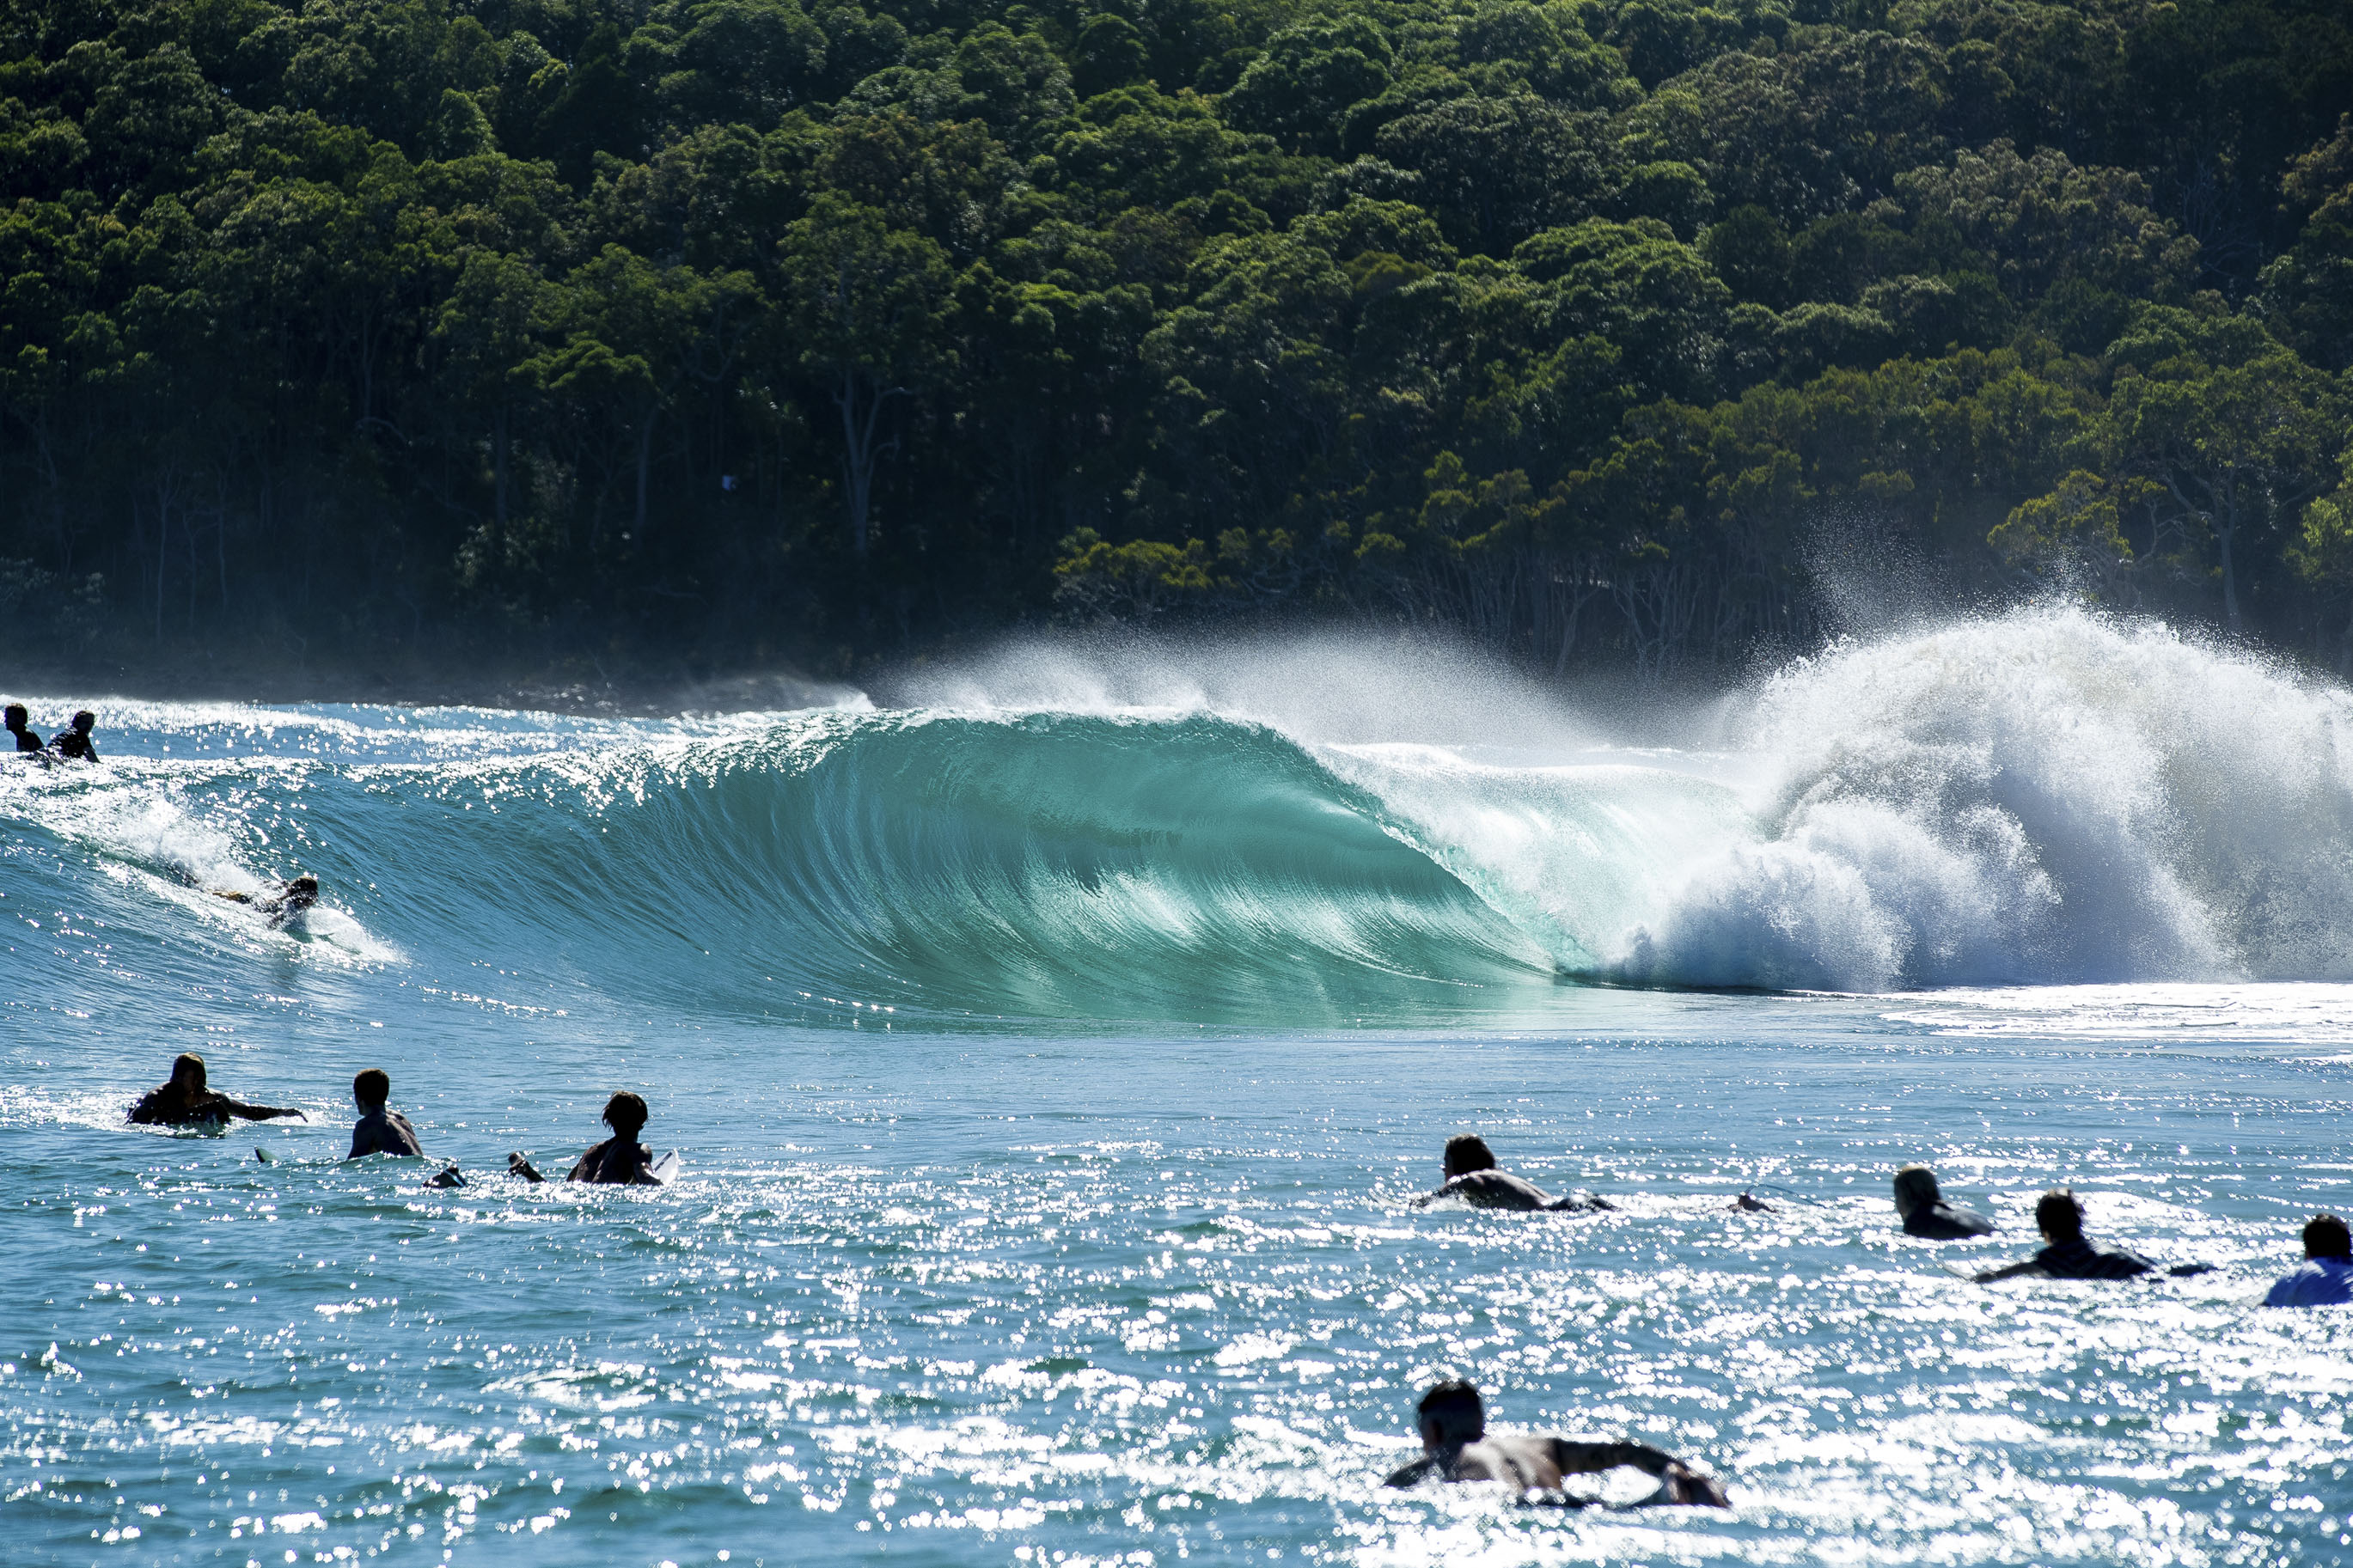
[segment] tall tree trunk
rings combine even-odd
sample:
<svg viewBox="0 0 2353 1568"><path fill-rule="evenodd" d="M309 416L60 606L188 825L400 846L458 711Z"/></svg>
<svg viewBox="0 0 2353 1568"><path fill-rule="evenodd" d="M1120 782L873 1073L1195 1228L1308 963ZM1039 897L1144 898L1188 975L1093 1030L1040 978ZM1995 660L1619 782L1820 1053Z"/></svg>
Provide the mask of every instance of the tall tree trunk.
<svg viewBox="0 0 2353 1568"><path fill-rule="evenodd" d="M163 639L165 574L167 563L169 496L167 481L158 480L156 487L156 501L158 515L158 569L155 606L155 639L159 647Z"/></svg>
<svg viewBox="0 0 2353 1568"><path fill-rule="evenodd" d="M632 538L632 553L643 550L647 525L650 448L659 411L659 404L649 407L641 425L637 460L635 518Z"/></svg>
<svg viewBox="0 0 2353 1568"><path fill-rule="evenodd" d="M2235 519L2232 522L2216 529L2220 548L2222 574L2226 628L2234 637L2242 632L2242 616L2236 593L2232 542L2237 529Z"/></svg>
<svg viewBox="0 0 2353 1568"><path fill-rule="evenodd" d="M844 455L845 497L856 555L862 563L867 556L872 458L871 449L871 420L866 422L861 429L859 413L858 379L854 371L845 371L836 400L842 416L845 445Z"/></svg>
<svg viewBox="0 0 2353 1568"><path fill-rule="evenodd" d="M871 497L874 471L883 447L876 442L880 418L887 400L904 392L902 388L863 385L856 369L844 369L835 398L843 423L845 500L856 555L863 563L869 549Z"/></svg>
<svg viewBox="0 0 2353 1568"><path fill-rule="evenodd" d="M494 431L494 508L496 521L503 548L508 515L509 428L509 404L502 399L498 408ZM639 510L642 515L642 498Z"/></svg>

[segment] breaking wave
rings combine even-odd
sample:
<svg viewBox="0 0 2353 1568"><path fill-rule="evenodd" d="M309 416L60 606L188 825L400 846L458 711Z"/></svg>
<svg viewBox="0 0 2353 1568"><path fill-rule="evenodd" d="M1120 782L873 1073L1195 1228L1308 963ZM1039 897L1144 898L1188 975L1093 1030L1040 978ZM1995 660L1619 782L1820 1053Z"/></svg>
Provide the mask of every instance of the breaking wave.
<svg viewBox="0 0 2353 1568"><path fill-rule="evenodd" d="M1842 647L1789 666L1691 722L1679 747L1612 745L1558 698L1472 662L1342 641L1248 645L1214 654L1021 649L937 679L905 709L854 707L668 725L153 705L115 712L127 756L101 770L23 769L0 781L7 859L50 885L17 876L13 915L79 888L132 948L332 949L364 963L480 966L675 1007L764 1012L815 997L922 1014L1299 1024L1495 1018L1559 1008L1574 983L1856 990L2116 981L2353 980L2353 705L2342 690L2166 630L2062 609L2027 611ZM334 906L311 931L267 932L206 889L248 889L300 865L326 878Z"/></svg>

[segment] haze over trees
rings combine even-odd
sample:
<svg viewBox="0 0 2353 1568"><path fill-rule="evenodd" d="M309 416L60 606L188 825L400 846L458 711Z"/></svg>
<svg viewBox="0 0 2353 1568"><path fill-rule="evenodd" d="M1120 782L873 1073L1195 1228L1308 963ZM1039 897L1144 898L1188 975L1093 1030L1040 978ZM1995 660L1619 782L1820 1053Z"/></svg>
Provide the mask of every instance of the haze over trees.
<svg viewBox="0 0 2353 1568"><path fill-rule="evenodd" d="M1818 636L1820 562L1853 549L1904 562L1952 595L2050 589L2211 622L2341 669L2353 662L2353 26L2338 0L17 0L0 17L0 616L25 646L178 652L212 646L735 665L786 656L837 668L1021 620L1329 615L1456 626L1540 668L1699 676Z"/></svg>

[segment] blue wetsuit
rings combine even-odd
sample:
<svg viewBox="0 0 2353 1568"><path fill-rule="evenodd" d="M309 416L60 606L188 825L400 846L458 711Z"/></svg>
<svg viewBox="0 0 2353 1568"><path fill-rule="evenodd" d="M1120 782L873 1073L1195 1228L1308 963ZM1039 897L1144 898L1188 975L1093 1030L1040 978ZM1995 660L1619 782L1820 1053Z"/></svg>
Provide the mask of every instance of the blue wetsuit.
<svg viewBox="0 0 2353 1568"><path fill-rule="evenodd" d="M2264 1300L2266 1306L2314 1306L2353 1302L2353 1258L2312 1258L2274 1283Z"/></svg>

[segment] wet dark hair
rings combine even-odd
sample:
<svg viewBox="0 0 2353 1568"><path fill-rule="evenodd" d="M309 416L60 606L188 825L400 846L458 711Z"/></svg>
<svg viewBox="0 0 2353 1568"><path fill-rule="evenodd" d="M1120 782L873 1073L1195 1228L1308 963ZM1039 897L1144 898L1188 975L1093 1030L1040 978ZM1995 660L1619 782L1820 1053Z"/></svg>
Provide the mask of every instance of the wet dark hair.
<svg viewBox="0 0 2353 1568"><path fill-rule="evenodd" d="M2307 1257L2316 1258L2353 1259L2353 1235L2344 1219L2331 1213L2315 1215L2304 1227L2303 1240Z"/></svg>
<svg viewBox="0 0 2353 1568"><path fill-rule="evenodd" d="M1483 1139L1477 1134L1460 1134L1450 1138L1444 1147L1444 1171L1448 1178L1497 1167L1497 1161Z"/></svg>
<svg viewBox="0 0 2353 1568"><path fill-rule="evenodd" d="M610 1097L601 1119L617 1133L633 1135L646 1125L649 1113L645 1100L635 1092L620 1091Z"/></svg>
<svg viewBox="0 0 2353 1568"><path fill-rule="evenodd" d="M96 715L90 710L77 710L72 719L72 728L78 731L86 731L95 727Z"/></svg>
<svg viewBox="0 0 2353 1568"><path fill-rule="evenodd" d="M200 1055L194 1053L184 1053L174 1058L171 1078L175 1081L186 1071L192 1070L195 1078L201 1082L206 1078L206 1064Z"/></svg>
<svg viewBox="0 0 2353 1568"><path fill-rule="evenodd" d="M1915 1163L1899 1168L1894 1175L1894 1206L1906 1213L1915 1208L1932 1206L1941 1199L1940 1188L1933 1171L1924 1164Z"/></svg>
<svg viewBox="0 0 2353 1568"><path fill-rule="evenodd" d="M354 1098L363 1105L382 1106L387 1100L389 1093L389 1076L380 1068L369 1068L355 1075L353 1084Z"/></svg>
<svg viewBox="0 0 2353 1568"><path fill-rule="evenodd" d="M1475 1386L1464 1380L1451 1379L1439 1383L1427 1391L1417 1406L1418 1425L1436 1424L1440 1443L1460 1444L1476 1441L1483 1436L1483 1403Z"/></svg>
<svg viewBox="0 0 2353 1568"><path fill-rule="evenodd" d="M2059 1187L2046 1192L2038 1202L2035 1212L2036 1222L2042 1232L2055 1243L2080 1238L2084 1225L2084 1211L2082 1204L2070 1188Z"/></svg>
<svg viewBox="0 0 2353 1568"><path fill-rule="evenodd" d="M8 727L14 729L23 728L28 721L27 710L23 704L13 703L6 705L5 710L5 717L8 723Z"/></svg>
<svg viewBox="0 0 2353 1568"><path fill-rule="evenodd" d="M287 885L290 891L315 895L320 888L319 879L313 874L304 873L295 876Z"/></svg>

